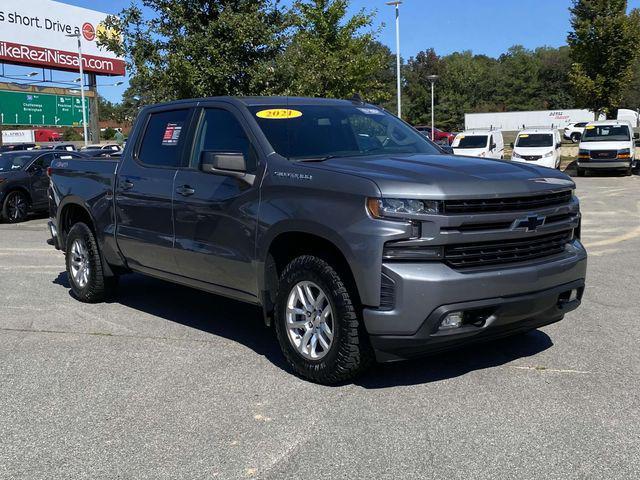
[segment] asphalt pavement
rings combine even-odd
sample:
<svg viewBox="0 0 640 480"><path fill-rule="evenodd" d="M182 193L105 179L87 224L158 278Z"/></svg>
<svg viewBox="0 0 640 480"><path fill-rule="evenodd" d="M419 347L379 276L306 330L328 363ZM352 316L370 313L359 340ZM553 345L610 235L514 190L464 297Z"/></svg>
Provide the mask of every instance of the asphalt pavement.
<svg viewBox="0 0 640 480"><path fill-rule="evenodd" d="M82 305L70 296L62 255L47 245L46 219L37 218L18 225L0 225L0 478L180 479L309 479L631 479L640 478L640 253L640 177L600 176L576 179L583 212L583 239L590 254L587 287L582 307L561 322L521 336L420 360L376 367L353 383L334 387L319 386L299 379L288 372L271 331L264 328L257 308L138 275L123 277L117 297L108 304Z"/></svg>

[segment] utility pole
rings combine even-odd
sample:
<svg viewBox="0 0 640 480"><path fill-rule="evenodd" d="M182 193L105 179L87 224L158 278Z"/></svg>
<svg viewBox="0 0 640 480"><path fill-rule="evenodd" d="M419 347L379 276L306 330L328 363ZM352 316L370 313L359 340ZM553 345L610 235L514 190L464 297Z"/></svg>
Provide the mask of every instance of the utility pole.
<svg viewBox="0 0 640 480"><path fill-rule="evenodd" d="M86 147L88 144L88 137L87 124L86 111L85 92L84 75L83 60L81 46L81 34L79 33L65 35L68 37L73 37L77 38L78 54L78 58L80 78L82 118L83 120L83 130L84 146Z"/></svg>
<svg viewBox="0 0 640 480"><path fill-rule="evenodd" d="M434 141L435 135L435 126L434 103L434 86L439 77L439 76L434 74L427 77L431 84L431 140Z"/></svg>
<svg viewBox="0 0 640 480"><path fill-rule="evenodd" d="M400 44L400 34L399 11L399 7L403 2L399 0L394 1L386 2L386 5L393 6L395 7L396 31L396 55L397 97L397 116L402 119L401 96L401 67Z"/></svg>
<svg viewBox="0 0 640 480"><path fill-rule="evenodd" d="M88 73L88 89L94 94L89 97L89 130L92 143L100 143L99 107L97 85L97 77L95 73Z"/></svg>

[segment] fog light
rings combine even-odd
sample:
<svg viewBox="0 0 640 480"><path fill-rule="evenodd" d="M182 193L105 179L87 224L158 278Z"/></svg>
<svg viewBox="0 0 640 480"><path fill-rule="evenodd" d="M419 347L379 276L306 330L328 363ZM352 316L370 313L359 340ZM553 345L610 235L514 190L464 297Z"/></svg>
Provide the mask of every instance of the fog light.
<svg viewBox="0 0 640 480"><path fill-rule="evenodd" d="M451 312L444 318L440 325L439 330L446 330L450 329L459 328L462 326L464 316L463 312Z"/></svg>
<svg viewBox="0 0 640 480"><path fill-rule="evenodd" d="M577 300L578 294L578 290L576 289L572 289L574 290L571 290L569 298L569 302L571 302Z"/></svg>

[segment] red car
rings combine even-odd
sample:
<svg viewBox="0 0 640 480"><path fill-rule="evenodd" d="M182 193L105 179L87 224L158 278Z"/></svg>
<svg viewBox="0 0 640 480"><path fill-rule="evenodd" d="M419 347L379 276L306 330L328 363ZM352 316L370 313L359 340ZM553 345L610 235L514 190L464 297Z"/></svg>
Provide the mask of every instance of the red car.
<svg viewBox="0 0 640 480"><path fill-rule="evenodd" d="M436 143L442 143L446 142L449 146L453 141L456 135L453 133L441 131L439 128L434 128L434 138L431 138L431 133L432 131L431 126L423 125L413 127L417 130L430 139Z"/></svg>

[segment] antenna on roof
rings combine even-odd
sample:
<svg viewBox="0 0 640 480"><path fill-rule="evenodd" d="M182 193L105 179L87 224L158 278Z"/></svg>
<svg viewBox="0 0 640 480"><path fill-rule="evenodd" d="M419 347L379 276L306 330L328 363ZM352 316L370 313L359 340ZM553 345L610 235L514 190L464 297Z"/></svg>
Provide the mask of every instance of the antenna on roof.
<svg viewBox="0 0 640 480"><path fill-rule="evenodd" d="M355 103L362 104L364 104L364 102L360 94L358 93L354 93L350 100L351 101Z"/></svg>

